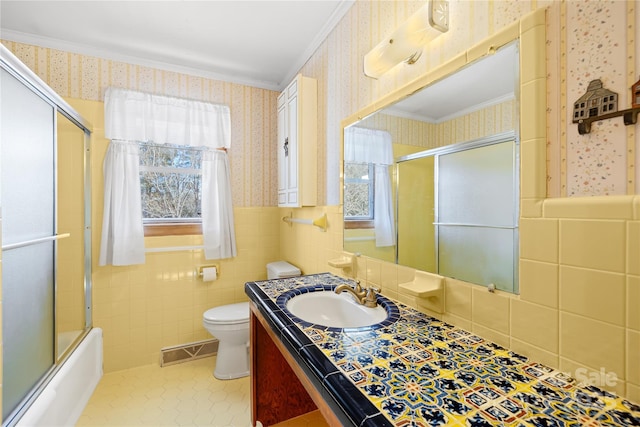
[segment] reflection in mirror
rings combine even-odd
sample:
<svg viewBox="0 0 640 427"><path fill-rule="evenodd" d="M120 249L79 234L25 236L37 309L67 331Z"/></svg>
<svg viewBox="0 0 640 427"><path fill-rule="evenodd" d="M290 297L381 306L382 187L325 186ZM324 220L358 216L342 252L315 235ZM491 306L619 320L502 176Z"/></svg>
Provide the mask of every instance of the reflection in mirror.
<svg viewBox="0 0 640 427"><path fill-rule="evenodd" d="M485 284L493 283L498 290L517 291L518 197L518 147L513 131L501 134L476 140L421 152L396 159L397 177L396 181L398 229L398 263L424 271L428 271L474 283ZM433 224L432 228L418 224Z"/></svg>
<svg viewBox="0 0 640 427"><path fill-rule="evenodd" d="M483 285L494 284L499 289L517 293L519 169L518 121L518 43L514 42L485 57L346 128L344 135L344 250L374 258Z"/></svg>

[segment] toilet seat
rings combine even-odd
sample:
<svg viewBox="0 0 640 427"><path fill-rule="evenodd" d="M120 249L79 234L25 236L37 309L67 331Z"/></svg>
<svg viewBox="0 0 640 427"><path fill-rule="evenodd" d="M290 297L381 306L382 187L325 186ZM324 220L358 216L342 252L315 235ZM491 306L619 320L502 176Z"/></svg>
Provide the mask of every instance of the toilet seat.
<svg viewBox="0 0 640 427"><path fill-rule="evenodd" d="M237 324L248 323L249 319L250 310L248 301L241 303L231 304L213 308L206 311L203 316L203 321L208 324L215 325L217 324L222 325L233 325Z"/></svg>

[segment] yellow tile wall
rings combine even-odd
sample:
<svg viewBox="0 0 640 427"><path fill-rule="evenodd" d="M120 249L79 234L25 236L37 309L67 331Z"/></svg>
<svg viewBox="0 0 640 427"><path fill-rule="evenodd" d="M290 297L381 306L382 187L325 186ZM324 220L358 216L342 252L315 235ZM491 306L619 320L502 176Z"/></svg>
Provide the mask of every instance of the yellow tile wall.
<svg viewBox="0 0 640 427"><path fill-rule="evenodd" d="M559 261L563 264L595 269L624 273L625 269L625 246L619 243L625 241L625 221L611 220L560 219L559 246Z"/></svg>
<svg viewBox="0 0 640 427"><path fill-rule="evenodd" d="M445 282L445 292L446 296L445 301L445 311L447 314L457 316L470 321L472 317L471 310L471 303L472 299L471 286L464 282L453 279L447 279Z"/></svg>
<svg viewBox="0 0 640 427"><path fill-rule="evenodd" d="M625 379L625 333L624 328L619 327L587 317L574 315L566 312L561 312L560 317L561 326L560 333L560 351L561 357L577 362L582 365L592 368L596 371L603 367L607 372L614 372L620 378Z"/></svg>
<svg viewBox="0 0 640 427"><path fill-rule="evenodd" d="M277 208L234 208L238 249L238 257L228 260L215 261L220 267L218 279L212 282L204 282L197 276L196 267L213 264L204 259L202 251L193 250L176 252L147 253L145 265L122 267L94 265L93 286L93 307L94 325L104 330L104 367L106 372L158 362L160 348L212 338L202 325L202 316L205 311L216 306L248 300L244 292L244 282L266 279L266 264L280 259L279 255L278 224L280 220ZM146 238L146 247L164 247L202 245L202 236L176 236L160 238ZM259 227L272 231L262 233L254 232ZM94 242L94 252L100 242L97 238Z"/></svg>
<svg viewBox="0 0 640 427"><path fill-rule="evenodd" d="M510 301L508 295L501 292L490 293L480 287L472 287L472 318L475 323L500 333L505 334L509 334Z"/></svg>
<svg viewBox="0 0 640 427"><path fill-rule="evenodd" d="M557 263L540 262L528 259L521 259L519 265L520 293L520 297L531 302L553 308L558 308L558 280L559 276Z"/></svg>
<svg viewBox="0 0 640 427"><path fill-rule="evenodd" d="M626 287L624 274L613 273L599 270L573 267L565 265L560 265L560 310L569 312L620 326L625 326L625 311Z"/></svg>
<svg viewBox="0 0 640 427"><path fill-rule="evenodd" d="M511 334L513 338L526 342L543 350L553 353L558 353L558 330L559 322L557 314L557 310L520 300L514 299L511 303Z"/></svg>
<svg viewBox="0 0 640 427"><path fill-rule="evenodd" d="M627 316L626 324L627 328L640 331L640 310L635 309L635 302L640 301L640 276L628 275L627 278L627 285L626 300L627 304L626 309L626 318Z"/></svg>

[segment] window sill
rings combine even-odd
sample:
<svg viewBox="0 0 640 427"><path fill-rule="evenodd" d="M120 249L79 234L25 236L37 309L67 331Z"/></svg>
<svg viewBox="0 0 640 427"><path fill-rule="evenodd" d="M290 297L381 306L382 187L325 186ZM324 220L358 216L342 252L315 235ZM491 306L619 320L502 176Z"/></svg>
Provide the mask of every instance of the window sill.
<svg viewBox="0 0 640 427"><path fill-rule="evenodd" d="M372 220L347 220L345 221L344 222L344 228L347 229L371 229L375 228L374 225L374 221Z"/></svg>
<svg viewBox="0 0 640 427"><path fill-rule="evenodd" d="M144 236L147 237L168 236L183 235L202 235L202 228L201 223L166 223L162 224L144 224Z"/></svg>

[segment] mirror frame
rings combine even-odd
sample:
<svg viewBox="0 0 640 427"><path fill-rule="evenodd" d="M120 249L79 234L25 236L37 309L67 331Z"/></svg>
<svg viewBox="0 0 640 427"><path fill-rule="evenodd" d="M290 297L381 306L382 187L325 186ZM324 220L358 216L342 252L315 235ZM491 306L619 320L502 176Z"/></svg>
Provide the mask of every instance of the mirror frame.
<svg viewBox="0 0 640 427"><path fill-rule="evenodd" d="M452 74L478 60L493 53L498 49L519 39L519 124L520 154L520 208L519 221L523 218L542 218L542 207L546 194L546 159L547 155L546 140L546 9L537 9L524 17L423 75L378 100L354 114L341 121L340 180L340 214L344 213L344 129L373 114Z"/></svg>

